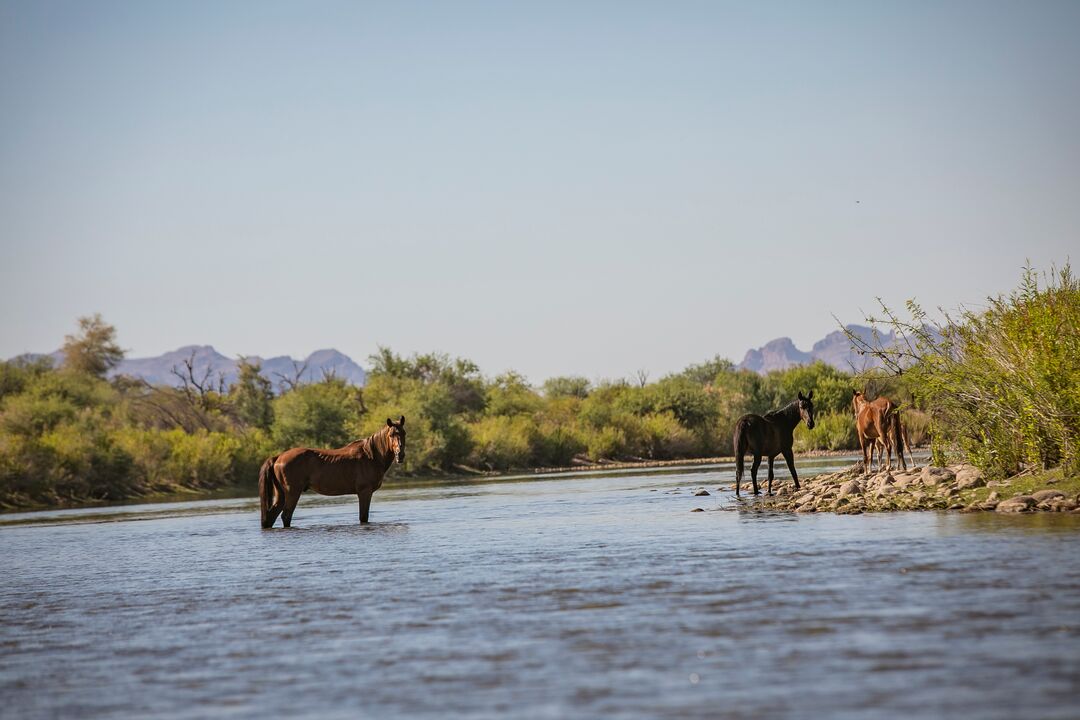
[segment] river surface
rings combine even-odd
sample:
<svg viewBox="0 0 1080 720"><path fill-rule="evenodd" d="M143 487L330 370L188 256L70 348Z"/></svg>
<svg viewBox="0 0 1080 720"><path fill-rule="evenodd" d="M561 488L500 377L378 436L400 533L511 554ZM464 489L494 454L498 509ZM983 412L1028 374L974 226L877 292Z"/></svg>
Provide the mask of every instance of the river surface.
<svg viewBox="0 0 1080 720"><path fill-rule="evenodd" d="M913 513L850 516L747 513L735 510L731 464L704 467L399 487L391 476L373 501L371 525L358 526L355 500L304 496L289 529L260 530L256 500L224 500L0 516L0 699L0 717L241 717L394 718L398 717L567 718L1080 718L1080 516ZM799 460L801 474L834 469L849 460Z"/></svg>

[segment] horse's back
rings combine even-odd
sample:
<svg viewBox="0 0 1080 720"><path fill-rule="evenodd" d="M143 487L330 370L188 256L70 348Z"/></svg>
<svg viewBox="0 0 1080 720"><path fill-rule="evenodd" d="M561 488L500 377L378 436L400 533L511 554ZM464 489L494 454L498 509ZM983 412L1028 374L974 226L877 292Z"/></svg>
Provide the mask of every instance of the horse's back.
<svg viewBox="0 0 1080 720"><path fill-rule="evenodd" d="M762 416L750 413L742 416L736 421L733 441L737 455L740 450L740 443L744 450L759 451L764 443L767 422Z"/></svg>
<svg viewBox="0 0 1080 720"><path fill-rule="evenodd" d="M337 453L331 450L303 447L295 447L281 454L275 464L277 471L287 485L300 487L300 491L311 489L320 494L333 496L356 493L356 475L354 463L345 458L338 459L334 457Z"/></svg>

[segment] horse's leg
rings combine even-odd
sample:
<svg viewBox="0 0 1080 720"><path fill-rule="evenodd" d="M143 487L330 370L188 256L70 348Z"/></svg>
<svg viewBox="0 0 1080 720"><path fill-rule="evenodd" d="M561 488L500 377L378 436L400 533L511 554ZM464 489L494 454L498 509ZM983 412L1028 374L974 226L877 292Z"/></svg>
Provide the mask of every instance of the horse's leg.
<svg viewBox="0 0 1080 720"><path fill-rule="evenodd" d="M869 475L870 469L870 463L872 460L872 451L873 445L871 444L869 459L868 458L866 436L861 430L857 430L857 433L864 463L864 476Z"/></svg>
<svg viewBox="0 0 1080 720"><path fill-rule="evenodd" d="M277 488L272 486L271 489L271 503L268 509L267 519L268 521L266 527L272 528L282 511L285 499L282 494Z"/></svg>
<svg viewBox="0 0 1080 720"><path fill-rule="evenodd" d="M800 485L795 467L793 453L792 449L789 448L782 451L782 452L791 475L794 482L794 486L796 490L800 490Z"/></svg>
<svg viewBox="0 0 1080 720"><path fill-rule="evenodd" d="M774 464L775 456L770 456L768 459L768 484L767 495L772 496L772 486L774 475Z"/></svg>
<svg viewBox="0 0 1080 720"><path fill-rule="evenodd" d="M284 506L281 514L283 527L287 528L291 527L291 522L292 516L301 495L303 486L302 482L286 482L286 496L284 500Z"/></svg>
<svg viewBox="0 0 1080 720"><path fill-rule="evenodd" d="M269 528L273 527L282 510L285 499L277 483L271 481L267 490L268 499L267 497L268 504L266 522L263 526ZM272 467L269 472L274 472Z"/></svg>
<svg viewBox="0 0 1080 720"><path fill-rule="evenodd" d="M754 495L760 495L757 477L757 473L761 462L761 454L755 452L754 459L751 469L753 492Z"/></svg>
<svg viewBox="0 0 1080 720"><path fill-rule="evenodd" d="M740 496L740 488L742 479L744 472L744 457L742 453L738 453L736 459L736 479L735 486L737 499Z"/></svg>
<svg viewBox="0 0 1080 720"><path fill-rule="evenodd" d="M890 445L883 439L879 448L879 471L884 470L890 470L892 461L892 450Z"/></svg>
<svg viewBox="0 0 1080 720"><path fill-rule="evenodd" d="M910 440L906 426L901 423L900 427L903 442L908 452L908 457L910 458L912 465L912 469L918 468L912 452Z"/></svg>
<svg viewBox="0 0 1080 720"><path fill-rule="evenodd" d="M359 507L359 521L362 525L368 523L369 517L369 512L373 491L368 490L358 493Z"/></svg>

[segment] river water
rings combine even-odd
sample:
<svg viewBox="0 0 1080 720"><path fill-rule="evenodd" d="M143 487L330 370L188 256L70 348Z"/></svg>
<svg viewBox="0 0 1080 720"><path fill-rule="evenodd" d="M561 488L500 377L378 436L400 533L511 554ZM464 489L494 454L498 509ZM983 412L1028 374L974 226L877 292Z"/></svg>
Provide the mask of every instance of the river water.
<svg viewBox="0 0 1080 720"><path fill-rule="evenodd" d="M357 525L355 500L304 496L290 529L260 530L255 500L227 500L1 516L0 716L6 717L305 717L738 718L1080 718L1080 516L911 513L854 516L761 514L737 511L732 492L716 490L733 478L729 465L401 487L391 477L373 501L371 525ZM850 460L799 461L801 475L831 469Z"/></svg>

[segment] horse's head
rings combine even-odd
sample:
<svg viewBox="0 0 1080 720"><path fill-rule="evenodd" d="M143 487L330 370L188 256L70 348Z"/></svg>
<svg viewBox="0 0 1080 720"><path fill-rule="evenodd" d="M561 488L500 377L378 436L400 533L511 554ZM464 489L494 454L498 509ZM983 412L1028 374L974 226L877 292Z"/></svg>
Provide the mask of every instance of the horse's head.
<svg viewBox="0 0 1080 720"><path fill-rule="evenodd" d="M808 429L813 429L815 424L814 417L814 409L812 399L813 389L805 397L800 391L798 394L798 410L802 420L806 422Z"/></svg>
<svg viewBox="0 0 1080 720"><path fill-rule="evenodd" d="M395 462L400 463L404 461L405 457L405 445L406 441L405 422L403 414L397 423L388 418L386 422L388 428L387 435L389 447L393 454Z"/></svg>
<svg viewBox="0 0 1080 720"><path fill-rule="evenodd" d="M857 416L864 403L867 403L864 393L856 389L853 393L852 402L853 411Z"/></svg>

